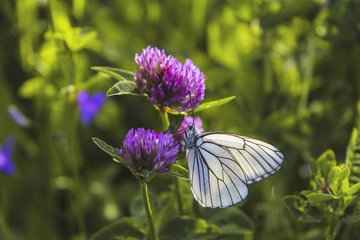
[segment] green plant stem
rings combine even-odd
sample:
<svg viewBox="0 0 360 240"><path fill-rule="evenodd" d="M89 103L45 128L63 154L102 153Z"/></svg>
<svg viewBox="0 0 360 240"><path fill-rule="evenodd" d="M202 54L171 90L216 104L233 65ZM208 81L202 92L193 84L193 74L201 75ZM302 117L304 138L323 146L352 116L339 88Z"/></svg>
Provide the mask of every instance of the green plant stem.
<svg viewBox="0 0 360 240"><path fill-rule="evenodd" d="M298 111L299 112L301 112L306 109L308 101L308 97L310 90L311 85L313 76L314 63L315 57L314 36L314 34L313 30L312 30L307 38L306 45L306 47L304 55L301 59L300 61L301 67L300 71L303 79L303 87L299 102Z"/></svg>
<svg viewBox="0 0 360 240"><path fill-rule="evenodd" d="M272 75L271 56L271 34L270 30L265 30L264 35L264 56L263 61L264 69L263 73L264 85L264 89L265 93L269 93L272 91L273 85Z"/></svg>
<svg viewBox="0 0 360 240"><path fill-rule="evenodd" d="M160 115L163 125L163 129L164 131L168 129L170 125L170 124L167 112L161 111L159 111Z"/></svg>
<svg viewBox="0 0 360 240"><path fill-rule="evenodd" d="M174 185L176 198L178 205L180 215L182 215L184 214L182 202L181 197L181 192L179 186L179 179L175 177L174 180ZM167 112L161 111L159 111L162 120L163 126L163 130L167 130L169 128L170 124Z"/></svg>
<svg viewBox="0 0 360 240"><path fill-rule="evenodd" d="M332 214L328 220L327 233L326 239L329 240L335 239L339 230L341 226L341 221L337 216L333 215Z"/></svg>
<svg viewBox="0 0 360 240"><path fill-rule="evenodd" d="M181 197L181 193L179 185L179 180L176 176L174 179L174 184L176 197L179 209L179 211L180 215L184 215L183 207Z"/></svg>
<svg viewBox="0 0 360 240"><path fill-rule="evenodd" d="M153 220L149 197L148 191L147 184L146 182L141 182L140 184L141 186L142 196L145 210L147 218L148 225L149 229L150 239L154 240L158 239L156 234Z"/></svg>

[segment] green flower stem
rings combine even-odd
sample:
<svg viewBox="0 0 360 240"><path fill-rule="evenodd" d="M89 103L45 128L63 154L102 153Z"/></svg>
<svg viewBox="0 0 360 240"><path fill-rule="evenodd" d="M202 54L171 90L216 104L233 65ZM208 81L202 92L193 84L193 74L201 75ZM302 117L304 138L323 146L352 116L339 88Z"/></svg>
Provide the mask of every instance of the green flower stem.
<svg viewBox="0 0 360 240"><path fill-rule="evenodd" d="M340 229L341 225L341 220L336 216L332 214L327 220L328 225L327 227L327 231L326 238L327 240L331 240L335 239Z"/></svg>
<svg viewBox="0 0 360 240"><path fill-rule="evenodd" d="M182 202L181 197L181 192L179 186L179 179L175 177L174 179L174 183L176 199L177 201L180 214L181 215L183 215L184 214ZM170 124L167 112L161 111L159 111L162 120L163 126L163 130L167 130L169 128Z"/></svg>
<svg viewBox="0 0 360 240"><path fill-rule="evenodd" d="M179 180L176 176L174 179L174 184L176 197L179 209L179 211L180 215L184 215L183 207L181 199L181 193L179 185Z"/></svg>
<svg viewBox="0 0 360 240"><path fill-rule="evenodd" d="M298 108L298 112L301 112L306 109L308 102L308 97L310 90L311 85L313 78L314 65L315 57L316 51L315 53L314 34L314 30L312 29L306 41L306 49L304 53L304 57L302 61L300 63L300 72L302 76L303 80L303 89L300 98Z"/></svg>
<svg viewBox="0 0 360 240"><path fill-rule="evenodd" d="M264 56L263 61L264 69L263 73L264 83L264 89L265 93L269 93L272 91L273 85L273 81L272 77L273 75L272 71L271 54L271 45L272 41L271 36L271 31L267 30L265 30L264 33Z"/></svg>
<svg viewBox="0 0 360 240"><path fill-rule="evenodd" d="M161 111L159 111L160 115L163 125L163 129L164 131L168 129L170 125L170 124L167 112Z"/></svg>
<svg viewBox="0 0 360 240"><path fill-rule="evenodd" d="M150 204L148 191L147 184L146 182L141 182L140 184L141 186L142 196L145 210L147 218L148 225L149 229L150 239L155 240L157 240L158 239L156 234L153 220L152 215L151 207Z"/></svg>

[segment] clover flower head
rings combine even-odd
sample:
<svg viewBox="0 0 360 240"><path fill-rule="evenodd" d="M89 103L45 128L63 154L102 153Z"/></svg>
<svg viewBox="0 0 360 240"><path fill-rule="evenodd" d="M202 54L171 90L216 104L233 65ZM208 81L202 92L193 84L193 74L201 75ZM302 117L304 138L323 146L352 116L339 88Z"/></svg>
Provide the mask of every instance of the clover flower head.
<svg viewBox="0 0 360 240"><path fill-rule="evenodd" d="M99 92L93 95L86 91L80 91L77 96L77 100L79 108L80 113L80 117L83 124L86 125L90 124L94 119L103 106L105 102L106 95L102 92Z"/></svg>
<svg viewBox="0 0 360 240"><path fill-rule="evenodd" d="M161 132L159 134L152 130L146 130L142 128L135 129L137 130L132 129L128 132L121 148L117 150L124 158L131 167L138 173L142 175L146 175L148 173L160 173L168 171L170 164L174 163L176 159L176 155L178 151L179 147L175 140L172 138L172 134L169 132L165 133Z"/></svg>
<svg viewBox="0 0 360 240"><path fill-rule="evenodd" d="M15 172L15 166L12 161L12 145L15 139L13 136L10 136L5 142L3 146L1 147L0 145L0 172L2 172L8 175L13 175Z"/></svg>
<svg viewBox="0 0 360 240"><path fill-rule="evenodd" d="M148 46L140 55L136 54L134 59L140 68L139 72L135 71L135 77L136 83L141 92L146 93L153 103L162 110L170 109L171 110L181 112L197 107L204 96L205 88L205 80L204 75L197 66L194 65L191 59L187 59L184 64L183 64L171 55L166 55L164 50L160 50L155 47Z"/></svg>

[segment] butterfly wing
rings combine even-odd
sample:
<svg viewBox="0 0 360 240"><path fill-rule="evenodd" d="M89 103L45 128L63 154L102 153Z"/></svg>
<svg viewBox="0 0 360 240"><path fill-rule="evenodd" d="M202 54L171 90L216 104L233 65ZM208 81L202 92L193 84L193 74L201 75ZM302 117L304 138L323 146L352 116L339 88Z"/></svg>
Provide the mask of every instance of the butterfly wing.
<svg viewBox="0 0 360 240"><path fill-rule="evenodd" d="M196 145L194 148L187 149L187 156L189 168L189 177L191 189L195 198L203 207L222 208L231 206L245 199L248 193L247 185L261 180L270 176L279 170L285 156L275 147L269 144L259 140L230 133L218 132L205 132L197 136Z"/></svg>

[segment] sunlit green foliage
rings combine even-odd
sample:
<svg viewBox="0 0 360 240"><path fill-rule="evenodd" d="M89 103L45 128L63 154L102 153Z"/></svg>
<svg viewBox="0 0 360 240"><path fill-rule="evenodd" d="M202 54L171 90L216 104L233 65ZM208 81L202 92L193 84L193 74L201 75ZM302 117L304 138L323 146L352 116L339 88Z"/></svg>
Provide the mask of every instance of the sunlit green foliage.
<svg viewBox="0 0 360 240"><path fill-rule="evenodd" d="M358 222L360 219L360 206L358 203L360 188L360 182L350 183L350 173L356 170L349 161L345 164L338 164L333 151L328 150L316 160L310 159L309 163L311 175L310 186L310 190L304 190L299 193L305 198L290 195L283 198L283 202L292 214L298 221L302 221L310 223L324 223L325 228L323 236L329 239L334 239L338 234L342 225L348 222ZM354 129L348 148L349 150L348 154L355 156L360 154L355 152L354 146L358 146L358 142L357 129Z"/></svg>
<svg viewBox="0 0 360 240"><path fill-rule="evenodd" d="M312 239L331 238L336 235L336 239L357 239L359 234L359 182L360 178L359 129L360 30L359 25L360 8L358 0L252 0L244 1L186 0L176 1L154 0L111 0L105 1L73 0L2 0L0 7L0 138L0 146L11 133L16 136L14 160L18 172L12 177L0 174L0 239L104 239L118 235L142 238L146 233L146 220L138 184L128 169L111 160L110 156L98 149L90 137L95 136L118 148L129 129L139 127L164 130L158 112L145 98L127 95L110 97L94 122L87 127L80 124L76 95L82 90L93 92L106 91L121 80L131 81L131 72L137 71L133 56L149 45L156 46L181 60L189 58L204 72L206 79L206 90L204 103L235 96L236 98L224 105L196 113L204 121L204 129L233 132L266 140L284 151L285 161L280 172L267 180L251 185L248 198L242 203L228 209L203 209L193 200L187 180L178 180L179 188L175 188L174 174L186 178L183 169L172 169L173 174L163 174L153 179L149 187L156 228L160 239L182 238L233 239ZM31 121L27 127L18 125L7 115L8 107L15 105ZM123 79L116 79L111 68L129 70ZM176 189L181 189L182 217L176 199ZM186 166L185 160L179 160L178 166ZM108 69L91 66L108 66Z"/></svg>

